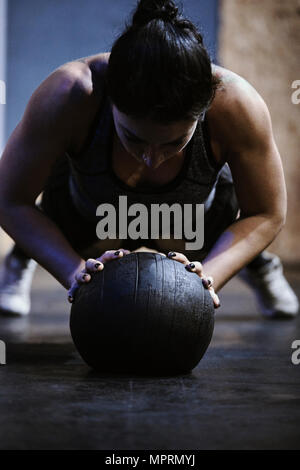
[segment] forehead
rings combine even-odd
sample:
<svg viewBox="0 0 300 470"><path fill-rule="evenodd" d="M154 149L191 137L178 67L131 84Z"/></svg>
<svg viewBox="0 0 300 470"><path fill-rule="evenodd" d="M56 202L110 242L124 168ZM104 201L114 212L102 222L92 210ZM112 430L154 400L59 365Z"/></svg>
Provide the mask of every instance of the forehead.
<svg viewBox="0 0 300 470"><path fill-rule="evenodd" d="M141 138L145 138L147 140L154 136L162 141L175 139L185 134L191 134L195 129L198 122L194 120L187 120L177 121L165 124L159 123L147 118L134 118L121 112L113 105L113 111L114 119L117 125L122 127Z"/></svg>

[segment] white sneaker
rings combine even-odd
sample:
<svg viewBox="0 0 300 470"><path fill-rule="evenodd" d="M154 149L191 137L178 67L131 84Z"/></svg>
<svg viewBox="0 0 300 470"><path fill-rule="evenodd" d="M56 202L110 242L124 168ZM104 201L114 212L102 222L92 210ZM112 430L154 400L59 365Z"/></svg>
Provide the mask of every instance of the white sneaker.
<svg viewBox="0 0 300 470"><path fill-rule="evenodd" d="M11 252L6 257L0 268L0 313L10 315L27 315L30 311L31 304L30 297L30 292L33 276L37 263L32 259L21 259Z"/></svg>
<svg viewBox="0 0 300 470"><path fill-rule="evenodd" d="M238 274L239 277L253 289L260 312L266 317L271 318L293 318L299 313L299 302L297 297L284 276L282 264L278 256L270 253L267 254L270 256L270 262L261 267L256 269L247 267L243 268Z"/></svg>

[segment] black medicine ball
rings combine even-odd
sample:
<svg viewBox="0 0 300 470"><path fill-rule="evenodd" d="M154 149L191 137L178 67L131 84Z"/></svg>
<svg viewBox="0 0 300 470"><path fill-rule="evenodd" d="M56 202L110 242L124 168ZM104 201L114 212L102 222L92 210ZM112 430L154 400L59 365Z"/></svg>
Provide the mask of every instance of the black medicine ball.
<svg viewBox="0 0 300 470"><path fill-rule="evenodd" d="M78 351L86 363L95 370L105 373L133 373L141 375L169 375L189 372L198 364L210 343L214 326L214 311L213 300L197 274L187 271L183 264L156 253L138 252L107 262L103 270L92 275L91 281L79 288L71 308L70 327L73 340Z"/></svg>

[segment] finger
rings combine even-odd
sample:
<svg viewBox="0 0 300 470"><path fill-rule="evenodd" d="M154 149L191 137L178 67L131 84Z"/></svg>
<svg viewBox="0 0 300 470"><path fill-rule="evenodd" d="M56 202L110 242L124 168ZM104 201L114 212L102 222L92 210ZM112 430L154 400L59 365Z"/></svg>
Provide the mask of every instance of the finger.
<svg viewBox="0 0 300 470"><path fill-rule="evenodd" d="M102 263L98 260L90 258L86 261L86 272L92 272L101 271L104 267L103 263Z"/></svg>
<svg viewBox="0 0 300 470"><path fill-rule="evenodd" d="M115 250L109 250L104 253L98 258L96 259L102 263L106 263L108 261L115 259L120 258L130 253L129 250L125 250L120 248L121 249Z"/></svg>
<svg viewBox="0 0 300 470"><path fill-rule="evenodd" d="M91 275L83 270L75 275L75 281L76 279L77 283L82 284L90 281L91 279Z"/></svg>
<svg viewBox="0 0 300 470"><path fill-rule="evenodd" d="M202 278L204 276L203 271L203 266L200 262L194 261L185 266L188 271L194 272Z"/></svg>
<svg viewBox="0 0 300 470"><path fill-rule="evenodd" d="M219 297L218 296L215 292L213 288L214 287L211 287L208 289L210 294L212 298L214 303L214 307L217 308L219 308L221 304L220 303Z"/></svg>
<svg viewBox="0 0 300 470"><path fill-rule="evenodd" d="M71 287L68 291L68 301L71 303L73 303L75 298L75 295L78 289L79 289L79 285L75 280L71 286Z"/></svg>
<svg viewBox="0 0 300 470"><path fill-rule="evenodd" d="M131 253L131 251L126 249L120 248L118 249L122 251L123 251L124 255L127 255Z"/></svg>
<svg viewBox="0 0 300 470"><path fill-rule="evenodd" d="M189 264L189 261L187 257L181 253L175 252L169 252L168 255L169 258L173 259L182 263L186 265Z"/></svg>
<svg viewBox="0 0 300 470"><path fill-rule="evenodd" d="M212 276L204 277L206 276L202 277L202 282L204 286L204 287L208 289L209 287L213 286L213 284L214 280Z"/></svg>
<svg viewBox="0 0 300 470"><path fill-rule="evenodd" d="M164 257L166 257L166 254L159 252L157 253L161 255Z"/></svg>

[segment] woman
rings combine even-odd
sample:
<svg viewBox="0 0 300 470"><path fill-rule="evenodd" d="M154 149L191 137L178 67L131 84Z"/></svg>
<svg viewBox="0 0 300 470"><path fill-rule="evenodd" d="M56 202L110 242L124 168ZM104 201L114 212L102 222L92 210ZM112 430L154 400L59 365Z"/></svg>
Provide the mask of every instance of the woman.
<svg viewBox="0 0 300 470"><path fill-rule="evenodd" d="M27 313L29 309L28 292L35 260L49 272L66 288L72 302L79 284L90 281L93 272L103 269L106 262L144 245L168 254L201 277L212 296L216 308L220 305L217 293L226 282L247 265L244 276L251 283L263 282L264 295L262 312L270 316L294 316L298 309L298 302L283 276L279 259L262 251L274 240L284 224L286 215L286 190L280 157L273 137L270 118L266 105L257 92L243 79L232 72L211 64L200 34L192 23L181 16L173 1L153 0L140 0L131 23L116 41L110 54L100 54L65 64L51 74L34 93L27 106L23 117L7 143L0 165L0 191L1 225L17 244L6 260L2 284L2 309ZM184 239L132 240L98 240L96 234L96 208L102 202L116 205L119 195L126 195L129 203L141 202L147 206L159 203L203 203L205 207L205 243L200 251L185 251ZM283 285L284 296L274 298L269 274ZM35 205L36 197L43 191L40 205ZM255 286L260 297L262 292L259 284ZM287 305L278 307L283 299Z"/></svg>

